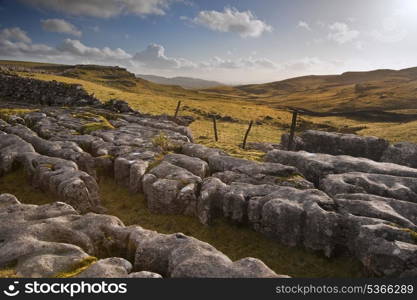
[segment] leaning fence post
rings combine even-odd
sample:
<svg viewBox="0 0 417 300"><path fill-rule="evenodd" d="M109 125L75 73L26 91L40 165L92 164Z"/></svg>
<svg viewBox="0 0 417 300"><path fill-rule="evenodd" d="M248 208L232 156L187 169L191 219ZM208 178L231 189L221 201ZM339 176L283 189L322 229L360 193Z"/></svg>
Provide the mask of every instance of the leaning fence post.
<svg viewBox="0 0 417 300"><path fill-rule="evenodd" d="M217 125L215 116L214 115L212 116L213 124L215 139L216 143L218 140L218 138Z"/></svg>
<svg viewBox="0 0 417 300"><path fill-rule="evenodd" d="M253 124L253 121L250 121L249 126L245 134L242 146L244 150L246 148L246 144L248 136Z"/></svg>
<svg viewBox="0 0 417 300"><path fill-rule="evenodd" d="M288 142L287 150L290 151L292 150L293 146L293 142L295 133L298 111L294 109L292 117L292 122L290 130L290 134Z"/></svg>
<svg viewBox="0 0 417 300"><path fill-rule="evenodd" d="M181 105L181 101L178 101L178 102L175 113L174 117L177 118L178 113Z"/></svg>

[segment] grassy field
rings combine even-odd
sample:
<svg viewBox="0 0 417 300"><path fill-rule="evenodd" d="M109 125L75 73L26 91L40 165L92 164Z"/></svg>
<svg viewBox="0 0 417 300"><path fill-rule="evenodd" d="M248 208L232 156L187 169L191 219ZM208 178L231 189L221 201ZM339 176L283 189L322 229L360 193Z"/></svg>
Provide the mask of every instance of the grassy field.
<svg viewBox="0 0 417 300"><path fill-rule="evenodd" d="M221 148L237 156L257 159L261 158L262 153L242 150L239 146L242 142L248 125L251 120L259 121L263 124L253 126L248 142L279 142L281 134L285 131L291 117L290 112L252 104L246 101L231 101L227 99L208 97L197 92L175 88L171 91L166 91L164 95L161 91L136 87L132 88L120 87L116 88L112 82L108 83L104 82L50 74L19 72L19 75L44 80L54 80L69 83L81 84L87 91L103 101L115 98L125 100L134 108L144 113L157 114L173 114L180 99L185 110L180 111L180 115L191 115L197 119L190 125L196 142ZM236 123L218 121L219 143L214 143L213 125L211 119L201 114L217 114L221 116L229 116L236 120ZM274 122L263 121L265 117L271 118ZM179 91L185 92L182 96Z"/></svg>
<svg viewBox="0 0 417 300"><path fill-rule="evenodd" d="M125 100L134 108L146 113L155 114L174 114L178 100L182 101L181 115L191 115L197 119L191 126L196 142L221 148L237 156L260 160L262 153L250 151L245 151L240 148L246 128L251 120L256 122L249 136L248 142L268 142L279 143L281 134L288 131L292 114L282 106L294 106L315 111L338 111L343 110L352 111L366 109L382 109L404 114L417 112L417 102L413 91L417 90L417 72L413 69L402 71L380 71L360 73L348 73L338 76L309 76L260 85L251 85L236 87L222 87L198 91L184 89L180 87L155 84L135 77L124 69L112 67L93 66L77 67L25 62L22 66L32 68L35 72L18 72L22 76L27 76L43 80L55 80L64 82L81 84L87 91L103 101L115 98ZM392 142L403 141L417 142L417 135L414 134L417 120L404 122L369 120L366 116L353 118L340 116L326 116L322 117L301 115L299 119L299 130L314 129L356 133L363 135L374 135L388 139ZM234 118L235 122L218 121L219 142L215 144L212 121L206 116L211 114ZM0 61L0 64L8 64L20 65L20 62ZM50 73L37 73L39 69ZM364 86L358 89L355 85Z"/></svg>

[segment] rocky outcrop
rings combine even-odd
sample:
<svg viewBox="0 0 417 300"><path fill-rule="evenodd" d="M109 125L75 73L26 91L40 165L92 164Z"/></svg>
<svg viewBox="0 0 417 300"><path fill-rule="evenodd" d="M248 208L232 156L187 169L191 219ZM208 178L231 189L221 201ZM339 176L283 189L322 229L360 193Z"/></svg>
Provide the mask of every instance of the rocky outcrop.
<svg viewBox="0 0 417 300"><path fill-rule="evenodd" d="M280 186L293 186L299 188L313 188L312 184L300 176L297 170L293 167L272 163L260 163L232 157L216 149L212 149L201 145L185 143L182 147L183 154L169 154L155 167L151 169L143 178L143 187L148 206L154 213L197 215L203 223L208 223L207 219L211 218L210 213L217 204L210 204L212 196L208 194L207 198L201 198L206 189L213 189L206 183L215 182L214 178L219 179L224 183L233 186L231 194L241 194L243 198L245 193L253 194L260 193L265 196L265 191L272 191L275 185ZM241 222L247 214L237 207L231 207L223 211L225 215L235 215L231 219L237 222ZM214 202L228 201L226 191ZM203 185L203 179L211 174L213 178L209 178ZM245 206L246 200L241 199L242 205Z"/></svg>
<svg viewBox="0 0 417 300"><path fill-rule="evenodd" d="M417 144L406 142L402 142L389 146L384 152L381 161L386 162L391 162L397 164L408 166L413 168L417 168Z"/></svg>
<svg viewBox="0 0 417 300"><path fill-rule="evenodd" d="M415 276L417 269L417 249L416 214L417 204L365 194L355 194L345 195L341 194L336 197L335 201L340 209L340 213L345 216L344 222L340 224L344 230L344 236L347 246L354 255L359 258L367 270L372 273L381 276L395 276L404 277Z"/></svg>
<svg viewBox="0 0 417 300"><path fill-rule="evenodd" d="M334 197L339 213L344 214L350 214L362 217L373 218L389 222L403 228L408 228L414 230L416 229L417 221L417 203L412 203L391 198L387 198L373 195L357 193L358 194L340 194Z"/></svg>
<svg viewBox="0 0 417 300"><path fill-rule="evenodd" d="M383 163L377 162L364 158L359 158L343 155L335 156L324 154L309 153L304 151L295 152L280 150L274 150L267 153L265 160L268 162L280 163L296 167L307 179L313 182L318 186L320 181L329 174L339 174L351 172L358 172L388 175L403 177L410 177L417 178L417 169L411 168L390 163Z"/></svg>
<svg viewBox="0 0 417 300"><path fill-rule="evenodd" d="M331 195L354 193L360 193L377 195L417 203L417 178L393 176L389 175L374 174L353 172L352 173L334 174L328 175L322 180L320 185L322 190Z"/></svg>
<svg viewBox="0 0 417 300"><path fill-rule="evenodd" d="M17 159L21 154L26 153L34 153L35 151L32 145L31 145L15 135L9 134L2 132L0 143L0 176L1 176L11 171L15 168L17 163Z"/></svg>
<svg viewBox="0 0 417 300"><path fill-rule="evenodd" d="M134 111L129 105L126 101L121 100L117 99L110 99L102 105L105 108L114 112L121 113L127 113L134 112Z"/></svg>
<svg viewBox="0 0 417 300"><path fill-rule="evenodd" d="M209 172L208 164L201 159L180 154L167 154L164 158L158 165L150 170L143 178L144 193L147 200L148 206L151 211L156 213L175 214L196 215L196 209L198 193L202 180Z"/></svg>
<svg viewBox="0 0 417 300"><path fill-rule="evenodd" d="M39 188L47 192L57 195L64 202L71 204L78 210L82 212L93 211L99 212L103 210L100 204L100 200L98 186L94 178L88 174L79 170L76 163L63 159L42 155L35 152L31 144L27 143L17 136L12 134L5 134L0 141L1 156L0 154L0 165L2 174L8 173L19 166L23 167L30 183L34 186Z"/></svg>
<svg viewBox="0 0 417 300"><path fill-rule="evenodd" d="M51 141L40 138L34 131L23 125L19 124L17 125L5 127L4 131L10 134L13 134L18 136L33 146L36 152L48 156L61 158L75 162L81 170L85 171L95 177L95 172L94 159L90 154L83 151L75 142L69 141Z"/></svg>
<svg viewBox="0 0 417 300"><path fill-rule="evenodd" d="M69 205L59 202L41 206L21 204L15 197L9 194L0 194L0 228L1 246L0 267L13 267L17 276L32 277L69 277L73 276L84 277L135 277L158 278L160 274L165 277L280 277L259 260L252 258L247 258L234 262L210 245L180 233L167 235L144 229L138 226L125 227L121 221L115 217L90 213L85 215L80 215ZM98 261L94 257L102 257Z"/></svg>
<svg viewBox="0 0 417 300"><path fill-rule="evenodd" d="M362 136L351 134L346 134L313 130L304 131L300 136L295 138L295 150L302 150L314 153L321 153L335 155L347 155L355 157L361 157L379 161L389 145L388 141L380 138L369 136ZM284 147L288 145L288 135L282 136L282 144Z"/></svg>
<svg viewBox="0 0 417 300"><path fill-rule="evenodd" d="M334 201L324 193L313 189L300 190L295 188L275 185L255 185L236 183L227 185L218 179L210 177L204 180L198 203L198 216L201 223L210 224L215 217L223 216L236 223L245 224L260 232L280 241L284 244L290 246L304 245L309 248L316 250L324 250L327 255L331 255L334 245L332 239L337 227L333 220L337 218L334 212L326 212L334 209Z"/></svg>
<svg viewBox="0 0 417 300"><path fill-rule="evenodd" d="M272 150L277 149L282 149L282 147L280 144L268 143L262 142L264 143L256 142L249 142L248 144L247 142L246 149L249 150L255 150L265 152L265 153Z"/></svg>

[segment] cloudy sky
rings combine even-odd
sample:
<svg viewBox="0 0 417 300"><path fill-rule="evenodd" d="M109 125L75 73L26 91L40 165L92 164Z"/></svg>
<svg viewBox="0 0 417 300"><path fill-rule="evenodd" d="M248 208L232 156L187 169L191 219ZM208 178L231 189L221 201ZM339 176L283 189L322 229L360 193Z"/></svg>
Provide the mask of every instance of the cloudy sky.
<svg viewBox="0 0 417 300"><path fill-rule="evenodd" d="M417 0L217 0L213 1L187 0L0 0L0 59L9 59L67 63L92 63L123 66L136 73L170 76L190 76L230 83L265 82L309 74L333 74L354 70L368 70L384 68L396 69L417 66Z"/></svg>

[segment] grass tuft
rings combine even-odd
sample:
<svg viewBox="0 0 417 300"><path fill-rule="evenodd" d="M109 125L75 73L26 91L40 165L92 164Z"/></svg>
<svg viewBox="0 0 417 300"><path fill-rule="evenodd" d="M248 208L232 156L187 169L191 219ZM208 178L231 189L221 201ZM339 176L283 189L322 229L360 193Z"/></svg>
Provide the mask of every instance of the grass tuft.
<svg viewBox="0 0 417 300"><path fill-rule="evenodd" d="M71 268L66 271L60 272L54 275L53 277L56 278L69 278L73 277L77 275L88 268L89 267L94 263L98 261L96 257L89 256L75 263Z"/></svg>

